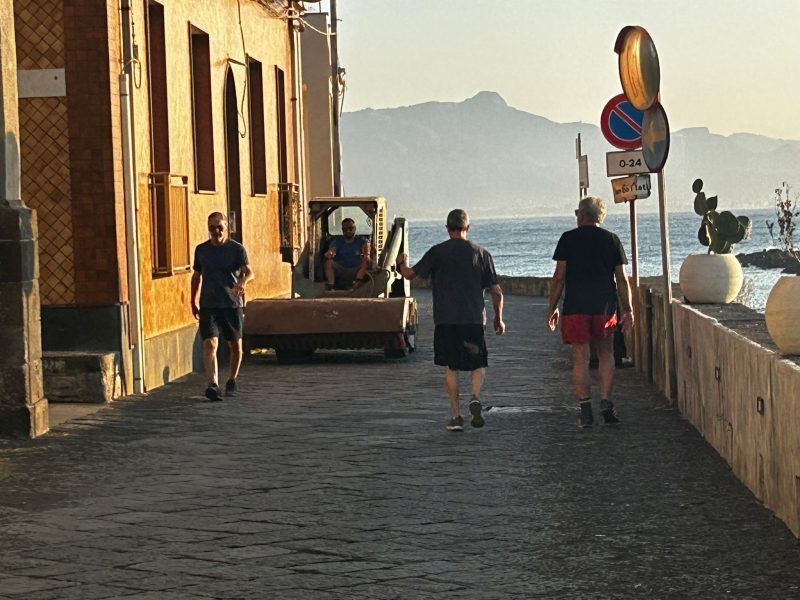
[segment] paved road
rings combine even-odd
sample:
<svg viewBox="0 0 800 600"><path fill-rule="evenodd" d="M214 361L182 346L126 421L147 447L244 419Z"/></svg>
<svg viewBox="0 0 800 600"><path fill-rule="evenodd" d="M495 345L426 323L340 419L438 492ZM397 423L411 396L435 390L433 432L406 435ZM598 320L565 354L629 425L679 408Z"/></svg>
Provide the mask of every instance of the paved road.
<svg viewBox="0 0 800 600"><path fill-rule="evenodd" d="M650 391L639 374L621 370L616 397L624 424L618 428L577 429L565 350L546 330L544 299L508 297L508 335L490 340L491 363L484 402L491 405L485 429L449 434L443 427L448 414L440 370L431 364L430 297L423 291L421 349L407 361L390 362L375 354L318 356L312 364L281 366L269 361L249 363L242 374L240 398L215 404L202 399L202 380L196 376L158 390L145 399L123 400L93 415L65 424L41 440L0 443L0 597L27 599L153 598L398 599L431 598L787 598L800 596L800 548L785 526L764 510L692 428Z"/></svg>

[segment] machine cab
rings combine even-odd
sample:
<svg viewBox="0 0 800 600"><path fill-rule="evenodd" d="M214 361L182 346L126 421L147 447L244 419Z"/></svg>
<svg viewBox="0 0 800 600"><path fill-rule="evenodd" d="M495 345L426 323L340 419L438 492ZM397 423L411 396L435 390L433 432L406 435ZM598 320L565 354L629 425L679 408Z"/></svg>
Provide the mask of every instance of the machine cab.
<svg viewBox="0 0 800 600"><path fill-rule="evenodd" d="M315 198L309 202L309 217L307 243L293 271L293 295L303 297L318 297L327 295L324 283L324 255L333 240L342 234L342 221L349 218L355 222L356 236L368 241L370 250L368 277L368 284L348 291L348 295L359 297L369 297L410 296L408 285L396 271L395 264L397 256L408 249L408 235L405 219L399 218L395 219L390 231L387 226L387 214L386 199L378 196L342 197Z"/></svg>

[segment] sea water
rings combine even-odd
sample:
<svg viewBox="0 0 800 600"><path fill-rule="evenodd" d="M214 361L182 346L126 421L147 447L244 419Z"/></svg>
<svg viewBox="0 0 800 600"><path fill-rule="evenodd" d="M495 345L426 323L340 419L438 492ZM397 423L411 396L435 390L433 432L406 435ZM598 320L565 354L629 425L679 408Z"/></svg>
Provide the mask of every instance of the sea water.
<svg viewBox="0 0 800 600"><path fill-rule="evenodd" d="M471 222L469 238L489 250L494 258L497 273L503 275L548 277L552 275L555 265L552 255L561 233L576 226L574 215L562 216L476 219ZM681 263L688 254L707 252L707 248L700 245L697 237L702 218L694 213L672 213L668 218L671 280L677 283ZM637 221L639 277L662 276L660 221L657 213L638 213ZM769 291L782 274L779 269L760 269L747 266L744 270L745 283L737 301L763 313ZM735 210L736 216L745 215L751 218L753 225L751 237L734 246L733 253L750 253L774 246L765 221L775 221L774 211L761 209ZM429 247L448 238L442 215L442 222L410 220L409 225L411 263L420 258ZM631 275L630 264L632 256L629 210L621 205L612 208L602 226L619 235L628 257L627 273Z"/></svg>

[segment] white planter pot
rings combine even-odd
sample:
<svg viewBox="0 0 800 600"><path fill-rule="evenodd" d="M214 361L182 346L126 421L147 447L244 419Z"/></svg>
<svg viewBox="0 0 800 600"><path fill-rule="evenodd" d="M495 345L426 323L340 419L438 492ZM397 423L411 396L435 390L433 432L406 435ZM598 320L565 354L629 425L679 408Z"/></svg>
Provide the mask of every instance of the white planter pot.
<svg viewBox="0 0 800 600"><path fill-rule="evenodd" d="M726 304L732 301L740 291L743 281L743 273L741 265L733 254L694 254L686 257L680 269L679 280L684 297L691 303L711 303Z"/></svg>
<svg viewBox="0 0 800 600"><path fill-rule="evenodd" d="M773 287L769 295L766 306L765 317L768 332L775 343L783 354L800 355L800 276L782 276Z"/></svg>

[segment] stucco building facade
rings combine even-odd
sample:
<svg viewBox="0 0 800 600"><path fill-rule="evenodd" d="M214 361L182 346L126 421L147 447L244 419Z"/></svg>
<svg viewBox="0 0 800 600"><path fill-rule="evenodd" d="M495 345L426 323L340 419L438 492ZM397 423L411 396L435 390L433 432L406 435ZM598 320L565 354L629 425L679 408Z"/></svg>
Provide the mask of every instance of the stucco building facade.
<svg viewBox="0 0 800 600"><path fill-rule="evenodd" d="M196 364L197 326L188 307L193 246L207 239L206 216L215 210L228 214L232 237L245 244L257 279L248 287L248 298L283 296L290 292L290 262L304 236L304 211L307 182L306 128L314 125L303 115L300 34L304 4L293 0L160 0L19 0L14 3L18 68L22 190L23 200L38 213L43 348L45 352L86 351L115 353L122 394L150 389L188 373Z"/></svg>

